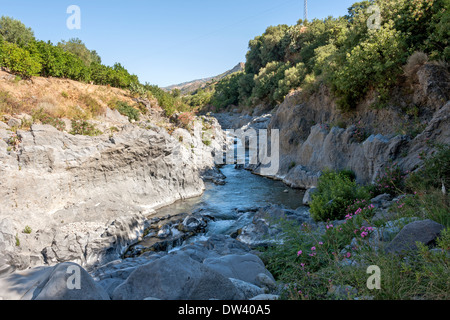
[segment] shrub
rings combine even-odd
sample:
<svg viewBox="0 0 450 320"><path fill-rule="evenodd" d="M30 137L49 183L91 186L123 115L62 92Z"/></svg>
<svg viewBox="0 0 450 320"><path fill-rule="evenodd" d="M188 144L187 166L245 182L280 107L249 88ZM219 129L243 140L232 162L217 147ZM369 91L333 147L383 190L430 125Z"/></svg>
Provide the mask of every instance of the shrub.
<svg viewBox="0 0 450 320"><path fill-rule="evenodd" d="M31 42L35 40L34 33L31 28L27 28L23 23L10 17L2 16L0 19L0 37L4 39L5 41L16 44L20 46L24 46Z"/></svg>
<svg viewBox="0 0 450 320"><path fill-rule="evenodd" d="M96 128L95 127L94 125L84 120L72 120L72 130L69 134L76 135L97 136L102 134L102 132Z"/></svg>
<svg viewBox="0 0 450 320"><path fill-rule="evenodd" d="M386 97L386 91L395 83L400 72L404 57L404 49L401 34L393 28L392 24L386 24L379 30L369 30L367 38L354 47L349 50L344 57L342 64L336 64L337 68L331 76L331 82L333 87L333 91L338 99L338 106L344 111L349 111L354 109L355 107L368 92L369 88L374 88L379 94L378 99L381 103Z"/></svg>
<svg viewBox="0 0 450 320"><path fill-rule="evenodd" d="M127 103L123 101L117 101L116 104L115 109L119 111L122 115L127 116L130 122L134 120L135 121L139 121L140 115L139 111Z"/></svg>
<svg viewBox="0 0 450 320"><path fill-rule="evenodd" d="M26 226L23 231L23 233L27 234L31 234L32 232L32 231L31 227L27 226Z"/></svg>
<svg viewBox="0 0 450 320"><path fill-rule="evenodd" d="M50 125L54 127L60 131L64 131L66 128L65 122L60 119L53 117L47 113L44 109L45 108L40 108L36 110L33 110L32 114L33 122L39 121L43 124L46 125Z"/></svg>
<svg viewBox="0 0 450 320"><path fill-rule="evenodd" d="M407 173L403 172L396 162L385 167L382 173L376 178L375 183L375 187L374 189L376 194L382 194L387 193L395 196L401 194L405 191L405 178Z"/></svg>
<svg viewBox="0 0 450 320"><path fill-rule="evenodd" d="M40 61L36 57L32 56L27 50L21 48L17 45L12 43L7 42L3 42L0 49L0 64L1 66L9 69L11 73L21 76L23 78L28 79L39 74L42 68Z"/></svg>
<svg viewBox="0 0 450 320"><path fill-rule="evenodd" d="M105 112L104 107L99 104L96 99L95 99L91 96L88 94L84 94L79 97L79 99L85 106L87 111L93 116L97 116L102 114Z"/></svg>
<svg viewBox="0 0 450 320"><path fill-rule="evenodd" d="M353 138L359 143L361 143L368 139L370 135L369 133L362 124L360 120L355 126L355 130L353 132Z"/></svg>
<svg viewBox="0 0 450 320"><path fill-rule="evenodd" d="M408 58L407 63L403 68L406 76L410 78L417 73L418 69L428 61L428 55L423 52L418 52L416 51Z"/></svg>
<svg viewBox="0 0 450 320"><path fill-rule="evenodd" d="M346 208L357 199L365 199L369 197L367 189L363 187L358 186L354 180L345 172L337 172L328 170L319 178L318 189L316 193L312 196L311 207L311 213L313 218L317 221L337 220L345 218Z"/></svg>
<svg viewBox="0 0 450 320"><path fill-rule="evenodd" d="M182 113L177 116L178 122L184 129L191 130L193 127L193 122L195 118L194 117L193 113L189 112L184 112Z"/></svg>
<svg viewBox="0 0 450 320"><path fill-rule="evenodd" d="M439 144L435 146L436 150L429 156L421 155L420 157L425 161L421 169L411 174L408 178L406 182L408 189L411 191L425 190L435 188L440 190L444 184L445 189L450 190L450 145L445 145Z"/></svg>

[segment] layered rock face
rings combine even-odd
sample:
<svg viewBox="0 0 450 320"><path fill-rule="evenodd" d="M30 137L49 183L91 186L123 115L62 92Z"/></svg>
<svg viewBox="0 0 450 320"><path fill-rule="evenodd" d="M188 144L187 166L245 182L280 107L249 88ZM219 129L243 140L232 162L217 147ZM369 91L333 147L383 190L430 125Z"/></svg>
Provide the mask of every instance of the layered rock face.
<svg viewBox="0 0 450 320"><path fill-rule="evenodd" d="M16 136L5 126L0 129L0 202L0 238L2 242L0 249L0 271L8 272L13 267L21 269L46 263L51 264L68 261L73 261L85 266L106 262L116 258L132 243L138 240L144 229L145 218L156 208L169 204L177 200L201 195L205 189L201 175L214 167L214 149L222 146L224 138L220 126L213 119L208 119L213 138L211 145L204 145L201 135L192 135L184 129L178 129L178 133L188 137L183 145L180 138L168 134L165 130L155 126L124 125L121 131L113 135L103 135L98 137L74 136L57 130L53 127L44 125L33 125L30 131L18 131Z"/></svg>
<svg viewBox="0 0 450 320"><path fill-rule="evenodd" d="M372 183L390 162L398 162L399 166L405 170L414 170L423 163L419 156L422 153L428 154L433 150L430 141L445 144L450 143L450 76L446 70L436 65L425 64L409 82L411 95L398 94L391 100L394 106L381 109L370 108L370 100L363 103L352 113L341 113L332 99L329 91L324 87L308 98L300 91L292 92L273 114L267 127L271 130L279 130L280 138L279 152L280 156L280 170L273 178L281 179L289 186L308 189L316 186L321 171L327 168L334 170L350 169L356 173L358 182L365 183ZM419 106L415 111L416 117L405 113L412 105ZM260 117L246 124L243 129L254 127ZM258 167L248 167L258 174L262 171ZM411 134L411 130L417 130L420 134ZM370 135L362 135L363 130ZM344 125L345 129L339 127Z"/></svg>

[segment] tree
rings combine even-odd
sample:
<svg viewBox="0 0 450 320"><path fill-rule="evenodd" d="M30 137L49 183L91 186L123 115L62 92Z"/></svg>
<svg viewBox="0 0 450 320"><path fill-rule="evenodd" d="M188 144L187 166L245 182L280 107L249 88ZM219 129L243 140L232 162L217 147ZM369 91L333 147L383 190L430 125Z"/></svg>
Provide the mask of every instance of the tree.
<svg viewBox="0 0 450 320"><path fill-rule="evenodd" d="M5 41L16 44L20 46L24 46L33 41L35 41L34 33L31 28L27 28L21 21L5 16L0 17L0 34Z"/></svg>
<svg viewBox="0 0 450 320"><path fill-rule="evenodd" d="M35 57L31 55L29 51L19 47L17 44L4 41L2 41L0 51L0 65L5 68L8 68L11 73L16 74L22 77L27 79L37 75L40 73L42 67L39 60Z"/></svg>
<svg viewBox="0 0 450 320"><path fill-rule="evenodd" d="M91 51L87 48L85 44L78 38L73 38L68 41L63 40L58 43L58 47L62 48L64 51L69 52L81 59L86 66L90 66L92 63L96 63L101 64L101 59L95 50Z"/></svg>

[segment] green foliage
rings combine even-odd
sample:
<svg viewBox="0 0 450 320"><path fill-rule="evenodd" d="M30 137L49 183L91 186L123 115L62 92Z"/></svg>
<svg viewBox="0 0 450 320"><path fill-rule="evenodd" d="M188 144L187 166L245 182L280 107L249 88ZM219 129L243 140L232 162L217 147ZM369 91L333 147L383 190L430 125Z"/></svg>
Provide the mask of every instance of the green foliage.
<svg viewBox="0 0 450 320"><path fill-rule="evenodd" d="M402 71L401 67L406 60L405 51L402 40L401 33L395 30L391 24L387 24L378 30L369 30L367 38L345 53L343 52L338 53L338 59L341 63L336 63L336 69L328 72L327 77L331 83L334 94L338 97L338 104L342 111L349 111L355 108L358 103L365 97L371 87L378 92L378 100L384 103L386 91L396 82L398 76Z"/></svg>
<svg viewBox="0 0 450 320"><path fill-rule="evenodd" d="M287 94L293 89L298 88L305 78L307 74L305 73L307 72L304 63L300 62L295 66L285 70L284 73L284 77L278 81L278 86L273 95L273 100L277 102L277 103L281 103L284 99Z"/></svg>
<svg viewBox="0 0 450 320"><path fill-rule="evenodd" d="M23 231L23 233L27 234L31 234L32 232L32 231L31 227L27 226L26 226Z"/></svg>
<svg viewBox="0 0 450 320"><path fill-rule="evenodd" d="M102 134L102 132L96 128L95 127L94 125L84 120L72 120L72 130L69 134L76 135L97 136Z"/></svg>
<svg viewBox="0 0 450 320"><path fill-rule="evenodd" d="M144 86L146 90L150 92L158 101L159 106L165 111L166 115L170 117L171 116L178 110L181 105L181 100L179 99L174 98L170 93L166 92L162 89L157 86L153 85L145 84Z"/></svg>
<svg viewBox="0 0 450 320"><path fill-rule="evenodd" d="M381 174L376 178L375 185L375 195L383 194L385 193L390 194L395 196L403 193L405 189L405 181L406 173L399 167L397 163L393 163L386 166Z"/></svg>
<svg viewBox="0 0 450 320"><path fill-rule="evenodd" d="M147 92L142 84L133 82L130 85L129 89L132 96L137 97L145 97L147 94Z"/></svg>
<svg viewBox="0 0 450 320"><path fill-rule="evenodd" d="M367 189L358 185L357 185L349 171L338 172L327 170L323 174L319 179L318 188L317 192L313 194L311 204L311 216L317 221L338 220L343 219L346 213L346 208L357 199L366 199L369 197Z"/></svg>
<svg viewBox="0 0 450 320"><path fill-rule="evenodd" d="M2 39L8 42L16 44L19 46L24 46L31 42L35 40L34 33L31 28L27 28L23 23L10 17L2 16L0 19L0 35Z"/></svg>
<svg viewBox="0 0 450 320"><path fill-rule="evenodd" d="M297 25L291 26L282 25L269 27L263 34L250 41L247 55L245 72L240 76L237 87L228 79L217 85L221 89L214 104L221 108L228 104L238 104L252 107L263 102L271 105L280 104L291 89L301 88L305 92L311 94L323 83L331 90L340 109L345 112L351 111L371 93L375 107L384 107L390 98L390 91L398 80L407 57L416 51L422 51L429 55L431 60L449 60L450 18L449 14L450 0L372 0L359 2L350 7L346 16L335 18L331 17L321 20L315 19L309 22L300 21ZM366 10L372 5L377 5L380 9L382 18L380 28L371 30L366 26L371 13Z"/></svg>
<svg viewBox="0 0 450 320"><path fill-rule="evenodd" d="M115 109L119 111L122 115L127 116L130 122L133 121L139 121L140 116L140 112L136 109L125 102L121 101L117 101L116 106L115 104Z"/></svg>
<svg viewBox="0 0 450 320"><path fill-rule="evenodd" d="M58 47L63 49L65 52L69 52L73 54L81 60L86 66L90 66L93 63L101 64L101 59L96 51L90 51L86 46L79 38L73 38L68 41L63 41L57 44Z"/></svg>
<svg viewBox="0 0 450 320"><path fill-rule="evenodd" d="M9 69L11 73L21 76L23 78L28 79L39 74L42 68L39 58L33 56L26 50L13 43L3 42L0 48L0 63L1 67Z"/></svg>
<svg viewBox="0 0 450 320"><path fill-rule="evenodd" d="M420 170L413 173L408 177L406 184L410 190L417 191L418 186L423 190L435 188L441 189L443 185L448 190L450 190L450 145L437 144L433 153L427 156L424 154L419 155L424 161L423 167Z"/></svg>
<svg viewBox="0 0 450 320"><path fill-rule="evenodd" d="M271 105L276 103L275 95L279 98L283 94L282 90L277 92L280 81L282 81L285 75L285 71L289 69L291 65L281 62L277 62L270 62L263 68L261 68L259 73L254 77L255 85L252 92L252 98L258 101L262 101L267 100Z"/></svg>
<svg viewBox="0 0 450 320"><path fill-rule="evenodd" d="M243 72L239 72L230 75L226 77L217 83L216 87L215 92L211 99L211 104L216 107L217 110L225 108L231 105L238 105L239 101L239 82L240 78L244 75Z"/></svg>
<svg viewBox="0 0 450 320"><path fill-rule="evenodd" d="M66 128L65 122L60 119L51 116L42 108L34 110L32 114L33 122L37 122L38 121L45 125L50 125L54 127L60 131L64 131Z"/></svg>

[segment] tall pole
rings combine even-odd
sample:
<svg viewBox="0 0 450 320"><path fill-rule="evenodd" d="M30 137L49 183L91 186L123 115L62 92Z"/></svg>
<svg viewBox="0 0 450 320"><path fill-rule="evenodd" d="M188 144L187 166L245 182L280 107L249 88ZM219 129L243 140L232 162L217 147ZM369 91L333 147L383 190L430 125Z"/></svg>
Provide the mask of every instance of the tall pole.
<svg viewBox="0 0 450 320"><path fill-rule="evenodd" d="M308 9L307 0L304 0L304 21L305 23L308 19Z"/></svg>

